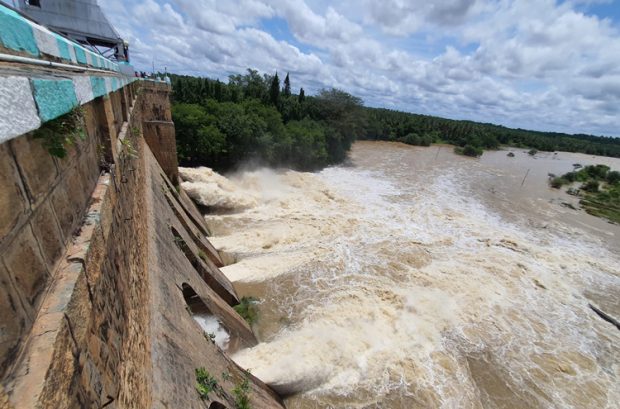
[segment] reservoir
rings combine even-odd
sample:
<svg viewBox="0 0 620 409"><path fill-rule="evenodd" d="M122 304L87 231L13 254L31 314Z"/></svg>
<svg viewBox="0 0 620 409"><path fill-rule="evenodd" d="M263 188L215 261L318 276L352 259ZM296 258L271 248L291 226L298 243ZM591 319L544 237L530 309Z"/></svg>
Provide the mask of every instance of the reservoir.
<svg viewBox="0 0 620 409"><path fill-rule="evenodd" d="M222 269L241 295L258 298L259 321L253 325L260 344L234 353L233 359L283 395L288 408L615 408L620 400L620 331L593 312L590 303L616 318L620 317L620 226L578 210L578 198L548 187L548 173L559 175L573 170L573 165L604 164L620 171L620 159L561 152L530 155L522 149L490 151L477 159L455 155L451 146L415 147L397 143L361 141L354 144L347 163L314 173L260 169L221 176L207 168L181 169L184 189L209 211L205 217L213 235L210 239L230 263Z"/></svg>

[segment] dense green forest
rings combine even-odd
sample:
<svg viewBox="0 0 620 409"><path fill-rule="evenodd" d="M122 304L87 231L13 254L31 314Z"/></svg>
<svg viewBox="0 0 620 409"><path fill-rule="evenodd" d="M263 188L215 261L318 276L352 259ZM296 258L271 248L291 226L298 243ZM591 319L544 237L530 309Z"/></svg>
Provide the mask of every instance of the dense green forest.
<svg viewBox="0 0 620 409"><path fill-rule="evenodd" d="M447 119L363 106L361 99L337 89L321 90L315 96L306 95L302 87L294 94L289 75L281 82L278 75L261 75L255 70L248 69L247 74L230 76L228 83L206 78L171 75L173 90L173 118L176 128L179 162L185 166L206 165L218 170L227 170L243 162L254 161L261 164L311 170L343 161L353 141L358 139L398 141L414 145L428 146L432 143L449 143L455 145L457 153L478 157L485 149L497 149L501 144L544 151L568 151L607 156L620 157L620 138L531 131L469 121Z"/></svg>
<svg viewBox="0 0 620 409"><path fill-rule="evenodd" d="M360 99L337 89L322 90L315 96L306 96L302 87L297 94L292 94L290 79L288 73L281 85L277 72L274 76L258 74L256 70L248 70L247 74L231 76L227 84L205 78L171 75L173 90L173 102L172 111L176 129L179 161L183 165L206 165L218 170L227 170L243 162L250 161L273 166L286 166L298 169L310 170L341 162L345 159L350 146L357 136L364 133L365 125L364 109Z"/></svg>
<svg viewBox="0 0 620 409"><path fill-rule="evenodd" d="M542 151L557 151L580 152L588 154L605 156L620 157L620 138L604 137L588 135L571 135L560 133L531 131L520 129L512 129L497 125L460 120L453 120L430 116L407 113L383 109L367 108L367 127L364 139L399 141L414 145L426 146L434 142L443 142L453 144L458 148L457 152L475 156L481 154L483 149L495 149L502 145L506 145L524 148L532 148Z"/></svg>

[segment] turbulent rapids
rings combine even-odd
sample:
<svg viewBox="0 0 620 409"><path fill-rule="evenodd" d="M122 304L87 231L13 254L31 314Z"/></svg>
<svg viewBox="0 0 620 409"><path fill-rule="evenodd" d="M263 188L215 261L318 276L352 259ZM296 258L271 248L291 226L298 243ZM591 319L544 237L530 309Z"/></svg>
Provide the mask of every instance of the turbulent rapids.
<svg viewBox="0 0 620 409"><path fill-rule="evenodd" d="M209 209L206 219L213 232L212 242L234 263L222 268L241 294L259 297L260 321L254 326L261 344L239 352L232 358L286 397L289 408L342 407L443 408L534 408L563 407L613 408L620 402L620 331L594 313L587 304L595 304L616 318L620 316L620 255L618 251L620 228L561 206L545 186L546 158L535 163L522 152L516 156L518 172L504 166L506 152L481 162L454 156L449 148L415 148L396 144L359 142L353 148L351 166L331 167L316 174L262 169L223 177L206 168L182 169L183 186L197 202ZM549 164L560 170L577 160L573 155ZM531 187L519 190L523 173L531 166Z"/></svg>

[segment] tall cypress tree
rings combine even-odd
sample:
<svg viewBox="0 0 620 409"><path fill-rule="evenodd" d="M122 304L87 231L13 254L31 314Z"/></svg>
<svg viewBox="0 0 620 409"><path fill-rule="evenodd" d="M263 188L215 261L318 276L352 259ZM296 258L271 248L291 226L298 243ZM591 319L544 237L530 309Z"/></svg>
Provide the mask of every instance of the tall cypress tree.
<svg viewBox="0 0 620 409"><path fill-rule="evenodd" d="M305 93L303 87L301 87L299 92L298 101L300 104L304 102L305 98Z"/></svg>
<svg viewBox="0 0 620 409"><path fill-rule="evenodd" d="M218 102L222 102L222 83L217 78L214 88L214 94L215 98Z"/></svg>
<svg viewBox="0 0 620 409"><path fill-rule="evenodd" d="M270 89L270 99L271 103L277 107L279 106L280 87L279 78L277 72L276 73L274 77L273 77Z"/></svg>
<svg viewBox="0 0 620 409"><path fill-rule="evenodd" d="M290 97L291 95L291 87L290 83L289 74L288 72L285 78L284 83L283 95L286 97Z"/></svg>

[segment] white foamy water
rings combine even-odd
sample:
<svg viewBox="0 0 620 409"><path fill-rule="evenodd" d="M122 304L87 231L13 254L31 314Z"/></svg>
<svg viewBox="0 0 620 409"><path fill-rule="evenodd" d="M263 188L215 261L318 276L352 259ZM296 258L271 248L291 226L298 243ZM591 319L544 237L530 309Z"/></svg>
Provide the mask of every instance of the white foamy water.
<svg viewBox="0 0 620 409"><path fill-rule="evenodd" d="M548 222L548 212L561 211L543 201L540 208L505 205L512 192L500 170L446 153L435 156L435 151L390 144L357 143L352 153L354 167L333 167L316 174L263 170L236 175L218 184L227 186L230 202L219 207L236 213L207 216L215 246L237 257L238 262L222 269L242 293L261 297L260 318L256 328L261 344L234 354L234 360L287 397L288 408L340 407L447 408L506 407L570 407L613 408L620 400L620 332L590 311L588 301L614 308L620 286L620 258L606 240L619 232L615 225L596 236L558 218ZM218 196L218 191L208 187L215 175L207 171L181 170L187 189L197 201ZM482 194L493 181L493 195Z"/></svg>
<svg viewBox="0 0 620 409"><path fill-rule="evenodd" d="M218 346L224 350L228 349L228 345L230 340L230 336L226 329L222 326L218 319L214 316L209 314L194 314L193 317L194 319L200 326L205 333L210 336L214 336L213 340Z"/></svg>

